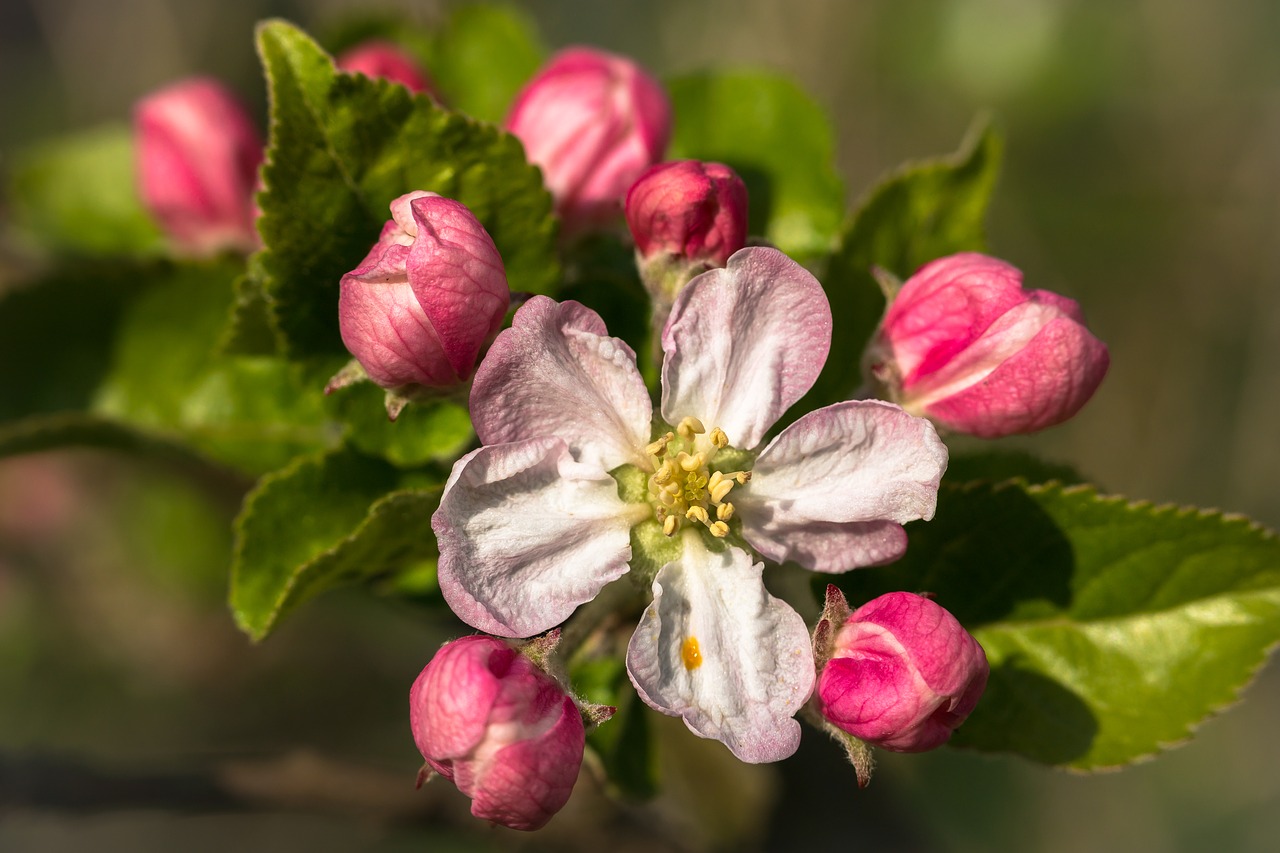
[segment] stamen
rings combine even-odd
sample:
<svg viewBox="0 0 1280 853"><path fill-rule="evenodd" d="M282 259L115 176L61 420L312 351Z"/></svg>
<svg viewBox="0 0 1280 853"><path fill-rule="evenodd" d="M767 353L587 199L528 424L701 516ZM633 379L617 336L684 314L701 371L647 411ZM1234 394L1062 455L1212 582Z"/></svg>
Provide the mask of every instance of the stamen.
<svg viewBox="0 0 1280 853"><path fill-rule="evenodd" d="M700 453L693 454L692 456L682 451L677 458L678 463L683 470L687 472L691 472L696 471L704 466L706 462L704 454Z"/></svg>
<svg viewBox="0 0 1280 853"><path fill-rule="evenodd" d="M712 535L718 538L724 538L729 533L729 526L722 521L717 521L708 525L708 528Z"/></svg>
<svg viewBox="0 0 1280 853"><path fill-rule="evenodd" d="M645 454L657 457L661 457L666 451L668 443L674 439L674 435L669 432L645 446Z"/></svg>
<svg viewBox="0 0 1280 853"><path fill-rule="evenodd" d="M728 445L728 438L725 432L719 427L715 427L711 432L709 438L712 444L718 449L722 449Z"/></svg>
<svg viewBox="0 0 1280 853"><path fill-rule="evenodd" d="M675 474L675 468L670 460L666 460L658 469L653 476L653 482L659 486L663 486L670 482Z"/></svg>
<svg viewBox="0 0 1280 853"><path fill-rule="evenodd" d="M706 432L705 428L701 421L691 416L682 419L677 427L677 431L680 436L687 440L691 440L694 435L702 434Z"/></svg>
<svg viewBox="0 0 1280 853"><path fill-rule="evenodd" d="M718 520L727 522L734 515L734 505L731 503L722 503L717 507L716 514Z"/></svg>
<svg viewBox="0 0 1280 853"><path fill-rule="evenodd" d="M709 514L703 506L699 505L689 507L684 516L689 520L694 521L704 524L708 524L709 520Z"/></svg>
<svg viewBox="0 0 1280 853"><path fill-rule="evenodd" d="M709 487L710 494L713 502L716 504L722 503L735 485L733 480L723 479L718 483Z"/></svg>
<svg viewBox="0 0 1280 853"><path fill-rule="evenodd" d="M668 515L663 522L663 534L669 537L673 536L678 529L679 525L679 518L674 515Z"/></svg>

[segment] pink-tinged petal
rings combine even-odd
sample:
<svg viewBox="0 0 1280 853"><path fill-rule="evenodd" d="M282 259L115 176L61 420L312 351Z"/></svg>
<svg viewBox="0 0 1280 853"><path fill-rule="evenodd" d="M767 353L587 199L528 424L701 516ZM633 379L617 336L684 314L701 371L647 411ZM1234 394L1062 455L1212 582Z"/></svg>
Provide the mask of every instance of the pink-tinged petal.
<svg viewBox="0 0 1280 853"><path fill-rule="evenodd" d="M339 309L341 336L347 348L359 361L372 380L383 387L392 388L412 384L434 387L451 387L461 380L447 360L441 357L441 341L409 284L404 278L403 264L395 271L395 263L378 261L343 277L340 284ZM384 257L408 252L407 248L392 244L385 250Z"/></svg>
<svg viewBox="0 0 1280 853"><path fill-rule="evenodd" d="M909 279L887 309L882 325L883 332L894 342L894 355L902 382L909 385L937 370L980 337L995 320L1029 297L1022 289L1022 271L1004 262L978 253L962 253L928 263Z"/></svg>
<svg viewBox="0 0 1280 853"><path fill-rule="evenodd" d="M439 582L444 598L461 620L485 632L510 637L527 637L551 628L565 620L577 606L592 599L604 585L626 573L631 554L629 529L647 514L647 506L621 502L616 482L599 467L574 461L565 442L553 436L506 444L486 446L465 455L455 465L432 523L439 543Z"/></svg>
<svg viewBox="0 0 1280 853"><path fill-rule="evenodd" d="M801 729L793 717L810 695L815 677L811 648L804 620L786 603L768 594L761 580L763 564L753 564L749 554L733 546L717 553L707 550L695 532L686 534L682 559L662 567L653 584L654 596L628 646L628 673L642 700L660 712L683 718L689 729L699 736L721 740L740 760L753 763L777 761L792 755L799 743Z"/></svg>
<svg viewBox="0 0 1280 853"><path fill-rule="evenodd" d="M1036 431L1064 422L1078 412L1098 388L1109 368L1109 353L1105 345L1074 319L1061 316L1043 325L1025 345L972 385L921 407L924 413L945 425L980 437L991 438Z"/></svg>
<svg viewBox="0 0 1280 853"><path fill-rule="evenodd" d="M508 307L509 291L502 259L491 237L471 211L459 202L435 194L413 199L410 206L418 233L409 251L408 264L409 281L428 318L439 334L445 356L460 376L469 375L482 346L500 329Z"/></svg>
<svg viewBox="0 0 1280 853"><path fill-rule="evenodd" d="M820 284L807 270L774 248L745 248L731 256L725 269L711 270L693 279L678 295L661 339L664 352L662 414L667 423L675 424L687 416L699 417L708 428L721 427L734 447L753 449L782 414L808 391L819 374L829 351L832 327L831 309Z"/></svg>
<svg viewBox="0 0 1280 853"><path fill-rule="evenodd" d="M900 525L910 520L933 518L938 487L947 463L947 449L926 419L912 417L895 405L878 401L853 401L836 404L805 415L779 434L757 457L750 482L731 493L747 541L763 555L777 562L790 560L817 571L835 572L892 561L905 550L906 540Z"/></svg>
<svg viewBox="0 0 1280 853"><path fill-rule="evenodd" d="M471 396L471 413L477 434L484 444L496 444L543 436L556 436L566 441L576 460L607 471L625 463L644 464L643 450L649 439L652 406L632 350L622 339L609 337L600 315L576 302L558 303L544 296L535 296L517 311L511 328L500 332L476 373Z"/></svg>
<svg viewBox="0 0 1280 853"><path fill-rule="evenodd" d="M582 718L572 699L561 692L554 696L555 706L559 712L550 728L526 734L525 738L497 751L484 769L482 789L473 794L472 814L478 818L489 820L514 829L530 831L543 827L569 800L581 765L585 740Z"/></svg>
<svg viewBox="0 0 1280 853"><path fill-rule="evenodd" d="M453 779L451 768L446 772L437 765L468 753L480 743L486 734L490 713L503 685L490 671L496 656L509 668L511 656L519 653L499 641L488 637L472 636L461 638L446 645L432 660L413 685L410 692L410 723L417 747L438 771Z"/></svg>

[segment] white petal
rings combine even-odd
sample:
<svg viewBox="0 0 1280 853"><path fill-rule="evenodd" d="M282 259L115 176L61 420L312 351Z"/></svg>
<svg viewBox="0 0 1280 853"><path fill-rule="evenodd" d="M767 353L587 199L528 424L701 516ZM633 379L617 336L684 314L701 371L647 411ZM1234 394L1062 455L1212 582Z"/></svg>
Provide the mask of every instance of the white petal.
<svg viewBox="0 0 1280 853"><path fill-rule="evenodd" d="M814 682L814 666L808 633L802 618L788 604L768 594L761 579L763 564L753 564L750 555L734 546L717 553L708 550L695 533L687 533L682 558L661 568L653 584L654 596L630 642L627 661L629 675L643 701L665 714L682 717L689 729L699 736L721 740L741 760L753 763L777 761L792 755L799 743L800 728L793 716L808 698ZM696 642L697 656L689 651Z"/></svg>
<svg viewBox="0 0 1280 853"><path fill-rule="evenodd" d="M853 401L833 405L805 415L779 434L757 458L749 484L732 494L745 539L762 554L775 561L793 560L812 570L838 571L895 560L906 548L906 539L900 525L911 520L933 518L938 487L947 463L947 450L927 420L910 416L895 405L878 401Z"/></svg>
<svg viewBox="0 0 1280 853"><path fill-rule="evenodd" d="M621 502L615 481L599 467L575 462L564 440L549 437L481 448L461 458L455 465L432 523L439 543L439 581L444 598L463 621L485 632L510 637L527 637L556 626L609 582L626 573L631 553L629 528L647 514L647 506Z"/></svg>
<svg viewBox="0 0 1280 853"><path fill-rule="evenodd" d="M830 306L820 284L810 273L778 250L767 248L746 248L732 255L725 269L712 270L695 278L678 295L661 340L664 352L662 414L667 423L676 424L685 416L699 417L708 428L722 427L734 447L753 449L782 414L808 391L818 376L829 352L832 324Z"/></svg>
<svg viewBox="0 0 1280 853"><path fill-rule="evenodd" d="M484 444L497 444L544 436L558 436L567 442L576 460L610 470L626 462L644 464L643 448L649 441L652 413L649 395L637 368L633 350L620 339L610 337L599 315L576 302L558 303L546 297L535 296L517 311L511 328L500 333L477 370L470 399L471 414L477 434Z"/></svg>

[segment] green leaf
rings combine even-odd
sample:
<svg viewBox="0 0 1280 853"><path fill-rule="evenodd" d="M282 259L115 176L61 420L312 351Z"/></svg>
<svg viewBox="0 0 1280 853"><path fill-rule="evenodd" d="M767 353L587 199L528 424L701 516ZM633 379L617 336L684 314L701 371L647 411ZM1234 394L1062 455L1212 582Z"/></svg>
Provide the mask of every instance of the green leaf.
<svg viewBox="0 0 1280 853"><path fill-rule="evenodd" d="M502 255L512 289L544 293L553 290L559 279L551 201L537 169L527 164L519 141L497 128L442 109L425 95L414 96L400 85L334 72L330 58L306 35L286 22L268 21L258 28L258 48L267 74L271 99L271 131L264 174L267 191L259 197L263 215L258 224L266 246L261 257L264 292L288 355L298 357L343 353L337 325L338 280L364 258L389 216L388 203L406 192L423 188L465 203L487 228Z"/></svg>
<svg viewBox="0 0 1280 853"><path fill-rule="evenodd" d="M477 5L464 5L455 9L447 24L437 35L431 66L431 73L440 90L442 98L449 107L478 119L497 123L502 121L520 88L532 77L542 63L545 53L530 19L514 7Z"/></svg>
<svg viewBox="0 0 1280 853"><path fill-rule="evenodd" d="M92 410L97 414L176 441L183 441L208 457L254 475L277 468L296 455L336 444L340 430L327 418L322 405L322 386L303 386L296 368L277 358L214 355L231 301L235 269L225 264L178 265L160 273L148 290L131 305L120 322L109 372L97 392Z"/></svg>
<svg viewBox="0 0 1280 853"><path fill-rule="evenodd" d="M877 265L903 280L930 260L963 251L985 250L984 218L997 177L1003 146L1001 135L983 118L973 126L959 150L952 156L905 166L876 186L845 226L840 246L831 259L823 282L832 306L834 335L825 369L806 398L793 411L803 412L851 397L861 382L860 367L862 352L884 313L884 298L870 271Z"/></svg>
<svg viewBox="0 0 1280 853"><path fill-rule="evenodd" d="M385 462L344 450L297 459L291 465L262 479L247 498L235 525L235 543L229 600L238 625L257 641L263 639L286 613L325 590L370 579L406 565L438 556L429 521L439 502L440 487L401 489L405 484L395 468Z"/></svg>
<svg viewBox="0 0 1280 853"><path fill-rule="evenodd" d="M93 265L79 263L55 272L44 279L4 294L0 304L0 423L28 416L86 408L108 369L118 323L134 299L161 273L156 268L121 262L103 262Z"/></svg>
<svg viewBox="0 0 1280 853"><path fill-rule="evenodd" d="M164 239L144 209L136 190L132 131L125 125L109 125L44 143L18 154L14 161L10 190L14 222L28 241L58 255L119 256L154 255L164 250Z"/></svg>
<svg viewBox="0 0 1280 853"><path fill-rule="evenodd" d="M385 391L371 382L361 382L335 392L326 400L326 406L333 416L347 425L346 440L350 445L363 452L381 457L400 467L411 467L435 461L455 459L475 437L465 400L442 400L410 403L393 422L388 419L384 404Z"/></svg>
<svg viewBox="0 0 1280 853"><path fill-rule="evenodd" d="M993 669L986 694L952 743L983 750L1016 752L1041 762L1084 770L1122 766L1186 740L1200 722L1234 702L1280 639L1280 539L1244 518L1101 497L1090 487L1035 486L1013 483L942 489L936 519L911 525L907 556L893 566L850 573L839 581L855 606L893 588L931 592L981 641Z"/></svg>
<svg viewBox="0 0 1280 853"><path fill-rule="evenodd" d="M1065 485L1086 484L1085 478L1070 465L1045 461L1025 451L999 450L995 451L951 453L945 477L950 486L976 480L981 480L992 484L1019 477L1031 483L1044 483L1055 481Z"/></svg>
<svg viewBox="0 0 1280 853"><path fill-rule="evenodd" d="M672 80L668 83L676 117L670 157L720 161L737 170L749 189L749 233L762 236L782 250L803 262L831 251L843 216L844 196L842 183L834 168L833 132L822 108L789 79L764 72L701 73Z"/></svg>

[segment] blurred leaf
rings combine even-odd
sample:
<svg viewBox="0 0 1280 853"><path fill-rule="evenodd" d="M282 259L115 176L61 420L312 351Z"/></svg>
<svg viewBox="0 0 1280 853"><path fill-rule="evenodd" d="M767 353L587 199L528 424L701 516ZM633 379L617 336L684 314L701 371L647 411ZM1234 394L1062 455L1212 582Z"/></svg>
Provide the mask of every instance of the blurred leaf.
<svg viewBox="0 0 1280 853"><path fill-rule="evenodd" d="M127 262L88 264L79 263L55 272L44 279L8 293L0 300L0 422L32 415L86 408L108 368L118 322L134 299L169 268L166 264L143 265Z"/></svg>
<svg viewBox="0 0 1280 853"><path fill-rule="evenodd" d="M481 120L498 123L502 122L519 89L532 77L542 63L545 53L532 22L518 9L506 6L462 5L455 9L448 22L436 37L431 73L441 92L442 99L451 108Z"/></svg>
<svg viewBox="0 0 1280 853"><path fill-rule="evenodd" d="M669 89L675 112L675 124L670 159L690 158L722 162L734 168L746 183L750 194L749 215L750 234L763 236L780 249L804 262L829 252L836 239L844 209L844 190L834 167L833 133L824 110L787 77L758 72L701 73L670 80Z"/></svg>
<svg viewBox="0 0 1280 853"><path fill-rule="evenodd" d="M388 203L408 191L424 189L463 201L485 225L502 255L512 289L548 293L559 280L551 202L537 169L526 163L519 141L494 127L442 109L425 95L415 96L399 85L334 72L330 58L305 34L285 22L269 20L258 28L258 44L271 93L271 135L264 172L267 191L259 197L263 213L258 225L267 246L260 258L266 299L290 357L342 354L336 311L339 279L363 260L389 216Z"/></svg>
<svg viewBox="0 0 1280 853"><path fill-rule="evenodd" d="M465 401L442 400L412 403L403 410L394 423L388 419L384 404L385 391L371 382L361 382L335 392L326 399L326 406L333 415L348 425L347 440L357 450L384 458L400 467L411 467L434 461L453 460L467 447L474 435Z"/></svg>
<svg viewBox="0 0 1280 853"><path fill-rule="evenodd" d="M658 793L658 771L656 753L647 718L648 710L630 685L623 660L617 656L592 659L573 668L572 681L575 691L586 701L616 707L613 717L587 734L587 742L600 758L610 786L618 795L635 800L648 800Z"/></svg>
<svg viewBox="0 0 1280 853"><path fill-rule="evenodd" d="M185 459L193 458L193 451L182 442L146 432L116 421L82 412L64 412L56 414L33 416L25 419L0 425L0 458L68 447L87 447Z"/></svg>
<svg viewBox="0 0 1280 853"><path fill-rule="evenodd" d="M942 489L936 520L911 525L907 556L891 567L855 571L839 580L855 605L892 589L931 591L982 643L993 667L987 693L951 742L983 750L1012 751L1045 763L1086 770L1125 765L1186 740L1200 722L1234 702L1280 638L1280 539L1246 519L1210 512L1129 503L1119 498L1101 497L1089 487L1032 486L1018 483Z"/></svg>
<svg viewBox="0 0 1280 853"><path fill-rule="evenodd" d="M162 234L143 208L136 189L132 132L126 125L109 125L40 144L15 156L10 189L14 221L28 239L49 252L61 254L131 256L157 254L165 247Z"/></svg>
<svg viewBox="0 0 1280 853"><path fill-rule="evenodd" d="M405 485L393 465L344 450L296 459L291 465L262 479L246 499L235 526L236 536L229 601L239 626L257 641L263 639L286 613L303 602L331 588L369 579L404 565L438 556L429 521L439 502L440 487L393 491Z"/></svg>
<svg viewBox="0 0 1280 853"><path fill-rule="evenodd" d="M339 430L326 417L321 404L323 386L301 387L296 369L276 358L237 356L215 357L214 353L232 298L233 267L223 264L175 266L130 307L120 323L111 368L92 405L95 413L189 444L210 458L254 474L277 468L297 454L336 444Z"/></svg>
<svg viewBox="0 0 1280 853"><path fill-rule="evenodd" d="M1020 477L1031 483L1047 483L1053 481L1066 485L1085 484L1086 480L1078 471L1066 464L1047 462L1027 452L1002 450L996 451L952 453L946 472L946 480L951 486L978 480L993 484Z"/></svg>
<svg viewBox="0 0 1280 853"><path fill-rule="evenodd" d="M950 157L906 165L877 186L845 226L840 247L832 257L823 282L831 303L835 331L827 363L815 386L793 411L803 412L851 397L861 382L860 365L862 353L884 312L884 298L870 271L876 265L903 279L931 260L961 251L985 250L984 218L997 177L1003 146L1001 135L983 118L972 127L959 151Z"/></svg>

